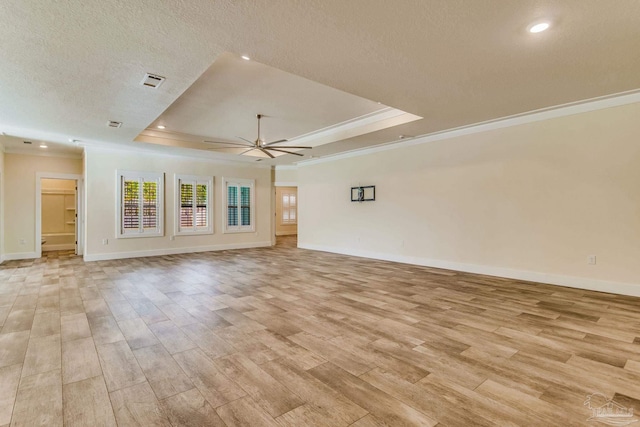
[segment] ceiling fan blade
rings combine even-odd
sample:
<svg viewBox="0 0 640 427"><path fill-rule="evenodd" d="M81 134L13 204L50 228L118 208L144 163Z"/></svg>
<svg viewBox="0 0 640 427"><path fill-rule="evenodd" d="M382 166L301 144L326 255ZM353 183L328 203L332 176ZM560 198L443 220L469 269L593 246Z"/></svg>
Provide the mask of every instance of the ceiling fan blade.
<svg viewBox="0 0 640 427"><path fill-rule="evenodd" d="M260 151L266 154L271 158L275 158L275 156L274 156L265 149L263 148L259 148Z"/></svg>
<svg viewBox="0 0 640 427"><path fill-rule="evenodd" d="M237 138L242 140L248 143L253 146L254 146L257 144L253 141L251 141L242 137L237 136Z"/></svg>
<svg viewBox="0 0 640 427"><path fill-rule="evenodd" d="M303 154L288 151L275 148L273 148L269 147L268 150L271 150L288 154L296 155L297 156L303 156Z"/></svg>
<svg viewBox="0 0 640 427"><path fill-rule="evenodd" d="M283 149L311 149L314 147L304 146L278 146L274 147L267 147L270 149L280 148Z"/></svg>
<svg viewBox="0 0 640 427"><path fill-rule="evenodd" d="M202 141L206 143L221 144L232 145L245 147L248 145L244 143L229 142L217 141ZM251 145L254 145L252 142Z"/></svg>
<svg viewBox="0 0 640 427"><path fill-rule="evenodd" d="M228 147L224 148L209 148L206 150L211 150L220 151L224 152L224 150L238 150L244 148L242 147ZM255 150L254 146L240 152L234 152L226 151L227 153L237 155L243 155L251 151Z"/></svg>
<svg viewBox="0 0 640 427"><path fill-rule="evenodd" d="M285 139L280 139L282 140L273 141L262 145L265 146L269 146L274 144L283 143L281 142L286 142L289 140Z"/></svg>

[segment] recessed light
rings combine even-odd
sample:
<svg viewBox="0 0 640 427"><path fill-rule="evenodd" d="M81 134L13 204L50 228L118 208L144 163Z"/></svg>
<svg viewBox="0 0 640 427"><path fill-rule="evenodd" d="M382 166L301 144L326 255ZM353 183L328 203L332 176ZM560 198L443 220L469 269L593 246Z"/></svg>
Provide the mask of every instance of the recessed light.
<svg viewBox="0 0 640 427"><path fill-rule="evenodd" d="M47 143L42 143L38 146L41 148L47 148L49 147L45 144Z"/></svg>
<svg viewBox="0 0 640 427"><path fill-rule="evenodd" d="M242 55L241 58L248 61L250 60L250 57L246 55Z"/></svg>
<svg viewBox="0 0 640 427"><path fill-rule="evenodd" d="M548 22L539 22L541 23L532 24L528 29L530 33L538 33L542 32L546 30L551 26Z"/></svg>
<svg viewBox="0 0 640 427"><path fill-rule="evenodd" d="M160 129L165 129L165 126L163 125L158 125L157 128Z"/></svg>

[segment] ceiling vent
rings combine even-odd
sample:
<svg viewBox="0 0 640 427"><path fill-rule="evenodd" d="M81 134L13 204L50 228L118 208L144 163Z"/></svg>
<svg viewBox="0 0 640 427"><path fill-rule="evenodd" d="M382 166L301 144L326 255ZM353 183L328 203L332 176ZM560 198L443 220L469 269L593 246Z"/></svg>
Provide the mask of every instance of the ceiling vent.
<svg viewBox="0 0 640 427"><path fill-rule="evenodd" d="M29 145L33 143L30 141L23 141L24 144L29 144Z"/></svg>
<svg viewBox="0 0 640 427"><path fill-rule="evenodd" d="M112 121L110 121L107 123L109 127L116 128L120 128L122 126L122 122Z"/></svg>
<svg viewBox="0 0 640 427"><path fill-rule="evenodd" d="M157 88L164 82L165 78L160 76L148 73L147 73L141 82L142 85L145 86L153 88Z"/></svg>

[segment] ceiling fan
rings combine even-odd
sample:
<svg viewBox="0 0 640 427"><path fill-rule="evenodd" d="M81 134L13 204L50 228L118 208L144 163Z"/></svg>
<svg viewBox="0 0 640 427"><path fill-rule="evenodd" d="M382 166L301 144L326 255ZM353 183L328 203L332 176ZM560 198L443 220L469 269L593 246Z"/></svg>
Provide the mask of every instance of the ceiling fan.
<svg viewBox="0 0 640 427"><path fill-rule="evenodd" d="M262 117L265 117L261 114L257 114L258 129L257 133L257 137L255 141L251 141L241 137L237 137L244 142L203 141L206 143L220 144L220 147L213 148L209 148L209 150L219 150L240 149L244 148L246 149L238 154L243 155L253 155L257 152L265 154L270 158L276 158L270 151L281 153L290 154L298 156L303 156L303 154L286 150L287 149L310 149L313 147L303 146L280 146L276 145L287 141L287 139L283 139L270 142L266 142L261 139L260 128L260 122Z"/></svg>

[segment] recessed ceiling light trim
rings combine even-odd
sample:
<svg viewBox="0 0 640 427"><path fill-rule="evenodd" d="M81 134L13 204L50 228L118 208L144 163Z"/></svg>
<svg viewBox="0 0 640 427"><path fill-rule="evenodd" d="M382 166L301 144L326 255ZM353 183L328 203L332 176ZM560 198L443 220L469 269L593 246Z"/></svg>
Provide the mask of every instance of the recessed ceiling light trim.
<svg viewBox="0 0 640 427"><path fill-rule="evenodd" d="M251 58L247 55L243 55L240 57L244 60L249 61Z"/></svg>
<svg viewBox="0 0 640 427"><path fill-rule="evenodd" d="M162 129L160 130L167 128L163 125L159 125L158 124L157 129Z"/></svg>
<svg viewBox="0 0 640 427"><path fill-rule="evenodd" d="M44 149L48 148L47 144L43 142L41 143L40 143L39 147L42 148L46 148Z"/></svg>
<svg viewBox="0 0 640 427"><path fill-rule="evenodd" d="M537 22L533 24L532 24L528 27L528 31L531 33L539 33L545 31L550 28L550 23L545 21L546 22Z"/></svg>

